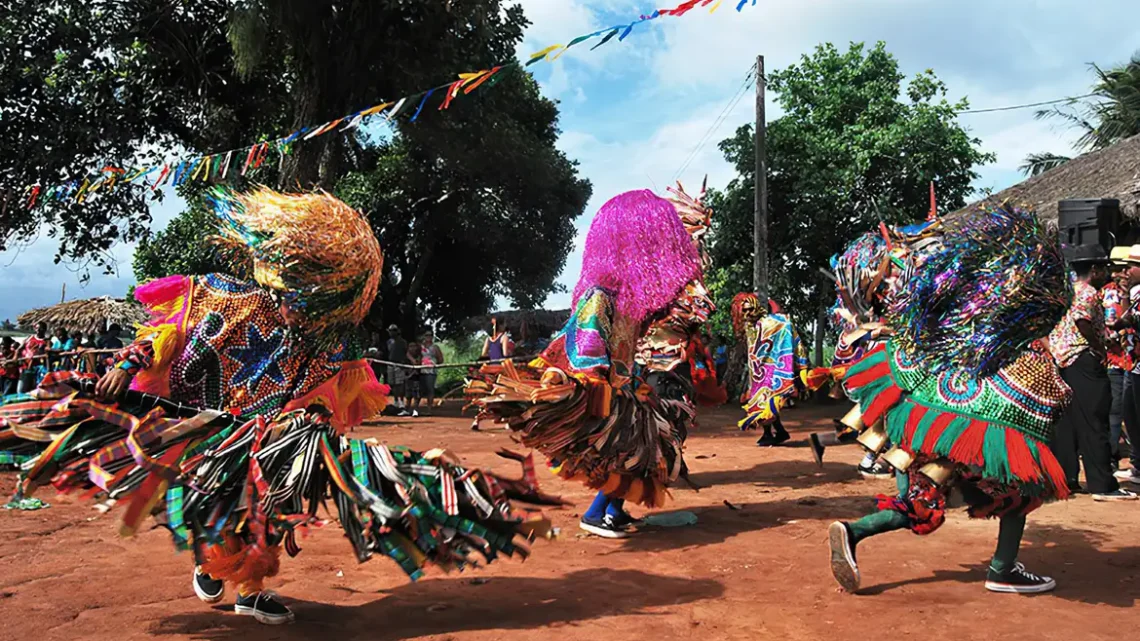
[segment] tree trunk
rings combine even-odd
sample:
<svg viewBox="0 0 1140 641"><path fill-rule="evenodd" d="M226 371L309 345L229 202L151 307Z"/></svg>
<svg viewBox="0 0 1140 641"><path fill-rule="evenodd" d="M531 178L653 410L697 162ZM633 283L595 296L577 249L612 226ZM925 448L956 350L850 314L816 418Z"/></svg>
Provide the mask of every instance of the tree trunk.
<svg viewBox="0 0 1140 641"><path fill-rule="evenodd" d="M430 243L419 260L405 296L401 303L402 318L406 331L419 332L420 314L418 298L422 287L423 281L434 254L434 247Z"/></svg>
<svg viewBox="0 0 1140 641"><path fill-rule="evenodd" d="M724 383L729 396L729 403L736 403L747 384L748 373L747 340L742 340L737 342L730 353L728 362L726 366Z"/></svg>
<svg viewBox="0 0 1140 641"><path fill-rule="evenodd" d="M307 190L317 185L320 180L320 165L326 142L319 138L305 142L295 141L290 154L285 157L281 179L281 188L286 191L299 190ZM301 84L297 89L298 97L293 120L294 131L298 131L307 126L315 126L319 111L320 91L319 83L313 82Z"/></svg>
<svg viewBox="0 0 1140 641"><path fill-rule="evenodd" d="M824 334L827 327L827 305L826 298L821 296L818 305L816 321L815 338L815 367L821 367L824 365L823 360Z"/></svg>

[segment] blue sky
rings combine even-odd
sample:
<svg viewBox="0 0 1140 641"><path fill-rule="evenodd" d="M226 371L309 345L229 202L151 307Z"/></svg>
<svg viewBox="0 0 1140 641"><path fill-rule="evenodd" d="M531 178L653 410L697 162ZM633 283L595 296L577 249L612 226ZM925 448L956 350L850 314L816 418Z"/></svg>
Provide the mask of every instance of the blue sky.
<svg viewBox="0 0 1140 641"><path fill-rule="evenodd" d="M1140 47L1140 21L1133 20L1136 0L761 0L737 14L734 0L726 0L714 15L698 9L681 18L664 18L643 25L624 42L612 42L597 50L576 47L554 62L532 66L546 96L561 101L561 149L581 163L581 173L594 182L594 197L577 223L580 238L559 281L572 288L581 263L580 242L594 211L610 196L630 189L647 188L663 191L738 89L757 54L764 53L768 70L783 68L821 42L885 41L908 76L929 68L948 84L952 98L969 97L972 109L1021 104L1086 93L1091 80L1088 62L1108 65L1123 61ZM55 242L45 237L20 250L0 253L0 319L12 318L29 308L58 302L62 285L66 282L68 298L123 294L133 281L129 264L134 247L120 246L111 251L120 264L117 275L94 274L84 287L73 266L52 264ZM963 122L998 161L981 169L977 187L1000 189L1022 180L1016 168L1028 152L1069 153L1074 134L1052 123L1036 121L1031 110L961 116ZM520 0L532 22L520 56L650 12L659 4L672 6L681 0ZM707 172L711 186L724 186L733 175L714 144L752 117L752 95L741 100L679 178L694 189ZM178 212L182 203L171 197L151 211L158 229ZM568 295L555 295L547 303L551 308L568 306ZM769 98L769 119L780 115Z"/></svg>

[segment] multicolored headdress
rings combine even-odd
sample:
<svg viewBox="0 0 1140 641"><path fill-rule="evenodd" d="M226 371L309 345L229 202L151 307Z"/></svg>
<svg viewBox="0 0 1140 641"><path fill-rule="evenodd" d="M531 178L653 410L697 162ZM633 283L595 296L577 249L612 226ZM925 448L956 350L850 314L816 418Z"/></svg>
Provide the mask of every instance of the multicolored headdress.
<svg viewBox="0 0 1140 641"><path fill-rule="evenodd" d="M731 317L734 335L739 338L743 336L747 327L755 324L764 314L757 295L750 292L743 292L736 295L732 301L731 310Z"/></svg>
<svg viewBox="0 0 1140 641"><path fill-rule="evenodd" d="M707 191L707 176L702 184L701 190L696 198L687 194L679 180L676 187L668 187L667 192L671 195L667 198L674 206L677 213L691 238L701 258L702 268L707 269L711 266L711 261L705 246L705 241L711 226L712 211L702 203Z"/></svg>
<svg viewBox="0 0 1140 641"><path fill-rule="evenodd" d="M219 187L210 196L219 221L219 234L214 240L226 250L236 273L251 278L279 298L289 309L304 319L304 328L315 333L334 327L358 325L366 316L377 294L383 263L380 247L368 223L361 214L330 194L323 192L308 194L284 194L262 187L245 195Z"/></svg>
<svg viewBox="0 0 1140 641"><path fill-rule="evenodd" d="M595 287L602 287L614 291L617 312L639 322L668 306L688 282L701 278L701 267L699 255L672 203L645 189L621 194L604 203L592 222L586 241L581 275L574 291L574 306L584 293Z"/></svg>

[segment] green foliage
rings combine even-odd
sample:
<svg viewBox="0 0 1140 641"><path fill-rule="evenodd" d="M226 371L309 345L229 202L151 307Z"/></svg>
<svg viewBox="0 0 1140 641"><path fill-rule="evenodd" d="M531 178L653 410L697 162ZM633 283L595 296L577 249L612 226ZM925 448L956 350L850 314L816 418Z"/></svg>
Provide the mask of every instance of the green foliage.
<svg viewBox="0 0 1140 641"><path fill-rule="evenodd" d="M469 317L487 313L498 295L509 298L520 309L536 308L556 289L555 281L572 246L574 219L581 214L591 194L590 183L577 177L576 165L555 148L557 107L540 96L537 83L528 75L512 71L492 89L452 106L447 116L421 128L407 129L392 141L375 146L377 158L373 169L349 173L337 186L336 193L369 216L385 253L385 275L374 317L401 320L411 332L426 318L440 323L444 332Z"/></svg>
<svg viewBox="0 0 1140 641"><path fill-rule="evenodd" d="M1041 153L1033 153L1027 156L1024 162L1018 169L1028 176L1036 176L1068 162L1072 158L1046 152Z"/></svg>
<svg viewBox="0 0 1140 641"><path fill-rule="evenodd" d="M1037 118L1061 120L1082 133L1075 146L1076 151L1087 152L1106 148L1120 141L1140 134L1140 52L1127 62L1105 70L1095 64L1091 65L1096 81L1091 90L1091 99L1080 103L1075 99L1068 104L1037 112ZM1036 175L1064 163L1068 158L1047 153L1030 154L1020 169L1028 175Z"/></svg>
<svg viewBox="0 0 1140 641"><path fill-rule="evenodd" d="M462 335L458 337L439 342L446 361L450 363L474 362L481 356L482 338L476 338L466 335ZM437 388L441 393L445 393L463 384L467 372L467 368L438 368Z"/></svg>
<svg viewBox="0 0 1140 641"><path fill-rule="evenodd" d="M277 111L264 108L266 102L287 99L280 74L274 73L243 81L232 73L230 48L220 27L231 3L227 0L202 0L191 3L172 3L165 0L54 0L50 6L34 2L8 2L0 16L0 142L0 196L10 201L0 216L0 250L44 231L59 243L57 260L111 267L106 251L117 242L138 240L146 235L150 222L149 201L159 194L132 188L100 189L81 203L42 196L34 210L12 204L23 199L23 187L38 183L46 188L72 180L96 179L102 166L129 167L160 160L154 150L179 146L189 149L217 148L274 127Z"/></svg>
<svg viewBox="0 0 1140 641"><path fill-rule="evenodd" d="M527 22L520 7L505 0L449 0L443 3L396 0L201 0L187 4L159 0L57 0L49 10L27 1L0 17L0 155L0 185L10 193L38 180L50 185L72 177L77 168L136 165L142 150L175 147L201 152L229 149L339 117L357 109L513 58ZM496 296L508 296L520 307L535 307L552 291L573 239L573 223L590 196L590 184L578 177L576 165L556 149L558 111L529 76L515 72L457 99L445 115L437 113L442 92L435 92L417 123L407 121L416 105L406 108L391 140L378 140L375 128L322 136L300 144L279 165L276 158L247 179L283 188L320 186L337 192L370 216L387 257L382 300L374 309L373 324L400 323L410 333L428 318L448 325L487 312ZM142 240L135 266L138 278L217 270L220 265L204 242L213 225L194 193L201 185L182 187L192 204L165 232L147 241L149 190L120 188L78 204L55 204L32 212L10 206L0 218L0 244L34 235L45 222L59 242L62 259L98 259L116 240Z"/></svg>
<svg viewBox="0 0 1140 641"><path fill-rule="evenodd" d="M769 259L772 296L790 312L803 333L822 307L834 302L834 288L818 271L851 240L882 222L897 224L922 220L929 207L929 184L934 181L940 210L951 211L965 204L976 165L993 160L957 121L955 113L968 105L946 101L946 87L930 70L919 74L904 87L897 61L881 43L869 49L853 43L845 53L826 43L788 68L769 75L769 85L785 114L768 125L769 193ZM718 305L726 313L733 293L752 290L754 159L754 129L748 124L720 144L727 160L735 165L738 176L710 200L715 209L712 253Z"/></svg>
<svg viewBox="0 0 1140 641"><path fill-rule="evenodd" d="M210 241L210 236L215 226L215 217L201 193L188 198L188 209L171 221L166 228L143 240L138 244L133 261L134 276L140 283L176 274L203 274L227 271L225 263Z"/></svg>

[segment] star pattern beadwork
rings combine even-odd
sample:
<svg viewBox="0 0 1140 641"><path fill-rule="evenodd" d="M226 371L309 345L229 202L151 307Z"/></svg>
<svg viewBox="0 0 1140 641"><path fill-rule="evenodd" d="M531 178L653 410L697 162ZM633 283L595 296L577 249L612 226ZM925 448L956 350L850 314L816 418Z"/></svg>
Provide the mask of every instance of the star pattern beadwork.
<svg viewBox="0 0 1140 641"><path fill-rule="evenodd" d="M246 344L226 348L226 356L240 364L240 369L233 375L232 384L246 387L250 392L256 394L263 379L267 377L279 386L285 384L285 378L279 363L287 352L283 328L277 327L265 337L255 323L250 323L247 329Z"/></svg>

